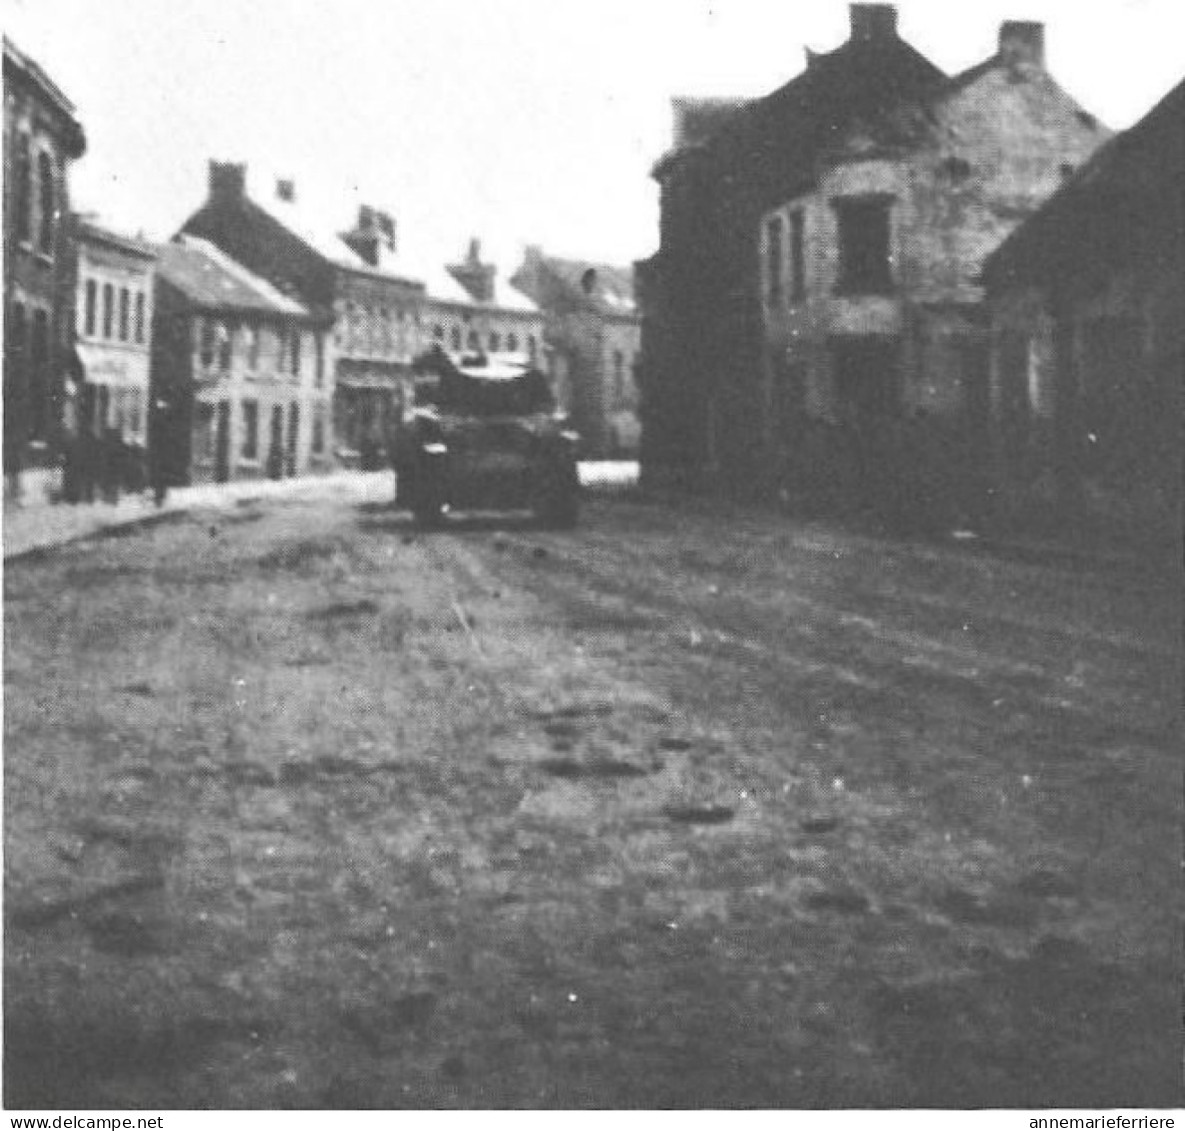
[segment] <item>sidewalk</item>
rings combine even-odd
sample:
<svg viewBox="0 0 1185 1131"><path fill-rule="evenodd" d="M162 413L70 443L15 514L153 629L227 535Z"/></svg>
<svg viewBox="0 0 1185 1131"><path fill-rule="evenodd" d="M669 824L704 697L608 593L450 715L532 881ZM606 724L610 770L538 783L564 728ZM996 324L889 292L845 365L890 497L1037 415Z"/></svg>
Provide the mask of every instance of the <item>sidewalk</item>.
<svg viewBox="0 0 1185 1131"><path fill-rule="evenodd" d="M150 493L124 496L117 504L56 504L38 501L23 505L5 503L3 511L3 555L5 562L35 551L94 536L109 528L155 522L159 517L197 509L233 507L243 500L338 496L349 502L385 502L393 499L394 483L391 471L370 472L340 471L329 474L280 480L244 481L171 489L165 503L157 509Z"/></svg>
<svg viewBox="0 0 1185 1131"><path fill-rule="evenodd" d="M23 505L4 504L2 529L4 561L15 559L34 551L88 538L113 527L149 524L165 516L197 509L232 507L245 500L281 498L339 497L346 502L391 502L394 497L394 475L390 470L371 472L344 470L325 475L307 476L278 481L268 480L241 481L171 489L162 508L154 506L150 492L125 496L116 504L55 504L30 491L31 501ZM580 477L585 487L622 488L637 482L637 464L623 461L581 462Z"/></svg>

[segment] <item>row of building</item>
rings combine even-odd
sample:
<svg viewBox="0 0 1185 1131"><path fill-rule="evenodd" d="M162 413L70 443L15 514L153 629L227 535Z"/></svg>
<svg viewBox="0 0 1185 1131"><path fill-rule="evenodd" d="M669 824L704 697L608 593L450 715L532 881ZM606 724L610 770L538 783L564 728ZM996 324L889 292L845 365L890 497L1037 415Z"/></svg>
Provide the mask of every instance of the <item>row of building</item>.
<svg viewBox="0 0 1185 1131"><path fill-rule="evenodd" d="M313 473L337 466L385 466L393 421L408 393L414 359L435 344L455 355L481 354L535 365L548 374L590 457L627 454L638 449L640 324L629 270L551 256L531 246L511 278L503 280L475 238L459 263L415 264L400 251L395 217L380 208L363 205L349 228L327 229L302 210L293 181L278 180L274 193L249 193L245 165L210 162L207 199L163 245L115 232L70 209L69 168L85 151L85 136L74 107L37 63L4 40L5 262L4 451L9 480L31 469L51 483L79 429L149 452L172 483Z"/></svg>
<svg viewBox="0 0 1185 1131"><path fill-rule="evenodd" d="M850 39L828 54L808 53L804 72L758 101L676 99L674 145L653 169L661 190L660 248L635 268L643 317L643 471L646 476L890 506L929 494L968 515L1030 501L1144 504L1161 516L1175 508L1180 488L1182 342L1185 331L1183 182L1184 96L1179 86L1135 128L1116 137L1063 90L1046 69L1043 25L1006 21L992 55L958 75L948 76L899 36L892 5L852 4Z"/></svg>

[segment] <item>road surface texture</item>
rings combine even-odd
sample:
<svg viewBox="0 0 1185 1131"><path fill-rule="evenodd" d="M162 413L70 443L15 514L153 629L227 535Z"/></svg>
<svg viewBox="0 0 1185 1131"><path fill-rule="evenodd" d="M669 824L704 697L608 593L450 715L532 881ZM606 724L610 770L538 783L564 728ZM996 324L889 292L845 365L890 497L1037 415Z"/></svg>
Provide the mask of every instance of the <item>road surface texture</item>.
<svg viewBox="0 0 1185 1131"><path fill-rule="evenodd" d="M1160 569L993 556L971 546L885 539L705 505L596 499L578 531L549 534L522 522L469 520L423 535L385 506L306 497L240 502L24 558L6 567L6 1106L97 1108L1148 1106L1180 1103L1178 1041L1180 607L1176 577Z"/></svg>

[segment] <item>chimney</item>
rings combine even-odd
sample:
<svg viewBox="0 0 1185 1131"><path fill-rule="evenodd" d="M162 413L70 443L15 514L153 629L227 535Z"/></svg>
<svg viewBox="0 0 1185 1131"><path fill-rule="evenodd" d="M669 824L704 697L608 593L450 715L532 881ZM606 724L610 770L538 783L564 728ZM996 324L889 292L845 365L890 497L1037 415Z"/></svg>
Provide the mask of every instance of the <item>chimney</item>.
<svg viewBox="0 0 1185 1131"><path fill-rule="evenodd" d="M291 179L285 179L284 178L276 180L276 198L282 202L293 203L296 197L295 182Z"/></svg>
<svg viewBox="0 0 1185 1131"><path fill-rule="evenodd" d="M897 37L897 10L893 4L853 3L850 7L850 40L854 42L869 41L882 41Z"/></svg>
<svg viewBox="0 0 1185 1131"><path fill-rule="evenodd" d="M220 162L211 160L209 166L208 190L211 198L217 200L236 200L245 197L246 165Z"/></svg>
<svg viewBox="0 0 1185 1131"><path fill-rule="evenodd" d="M450 273L468 292L472 298L479 302L490 302L494 300L496 271L495 265L481 262L481 245L479 239L474 238L470 240L466 258L463 263L451 265L447 268Z"/></svg>
<svg viewBox="0 0 1185 1131"><path fill-rule="evenodd" d="M1045 61L1044 40L1044 26L1041 22L1018 21L1005 21L1000 25L999 38L999 58L1004 65L1014 69L1024 66L1043 69Z"/></svg>

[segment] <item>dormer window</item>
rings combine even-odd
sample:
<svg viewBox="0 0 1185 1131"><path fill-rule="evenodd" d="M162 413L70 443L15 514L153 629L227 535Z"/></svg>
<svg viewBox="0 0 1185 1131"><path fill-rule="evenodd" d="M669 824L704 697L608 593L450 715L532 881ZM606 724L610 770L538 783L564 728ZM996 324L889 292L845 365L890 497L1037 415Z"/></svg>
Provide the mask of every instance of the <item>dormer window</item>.
<svg viewBox="0 0 1185 1131"><path fill-rule="evenodd" d="M836 288L838 293L850 295L883 294L892 289L892 274L890 228L890 207L892 198L884 195L844 198L833 201L838 220L839 274Z"/></svg>

